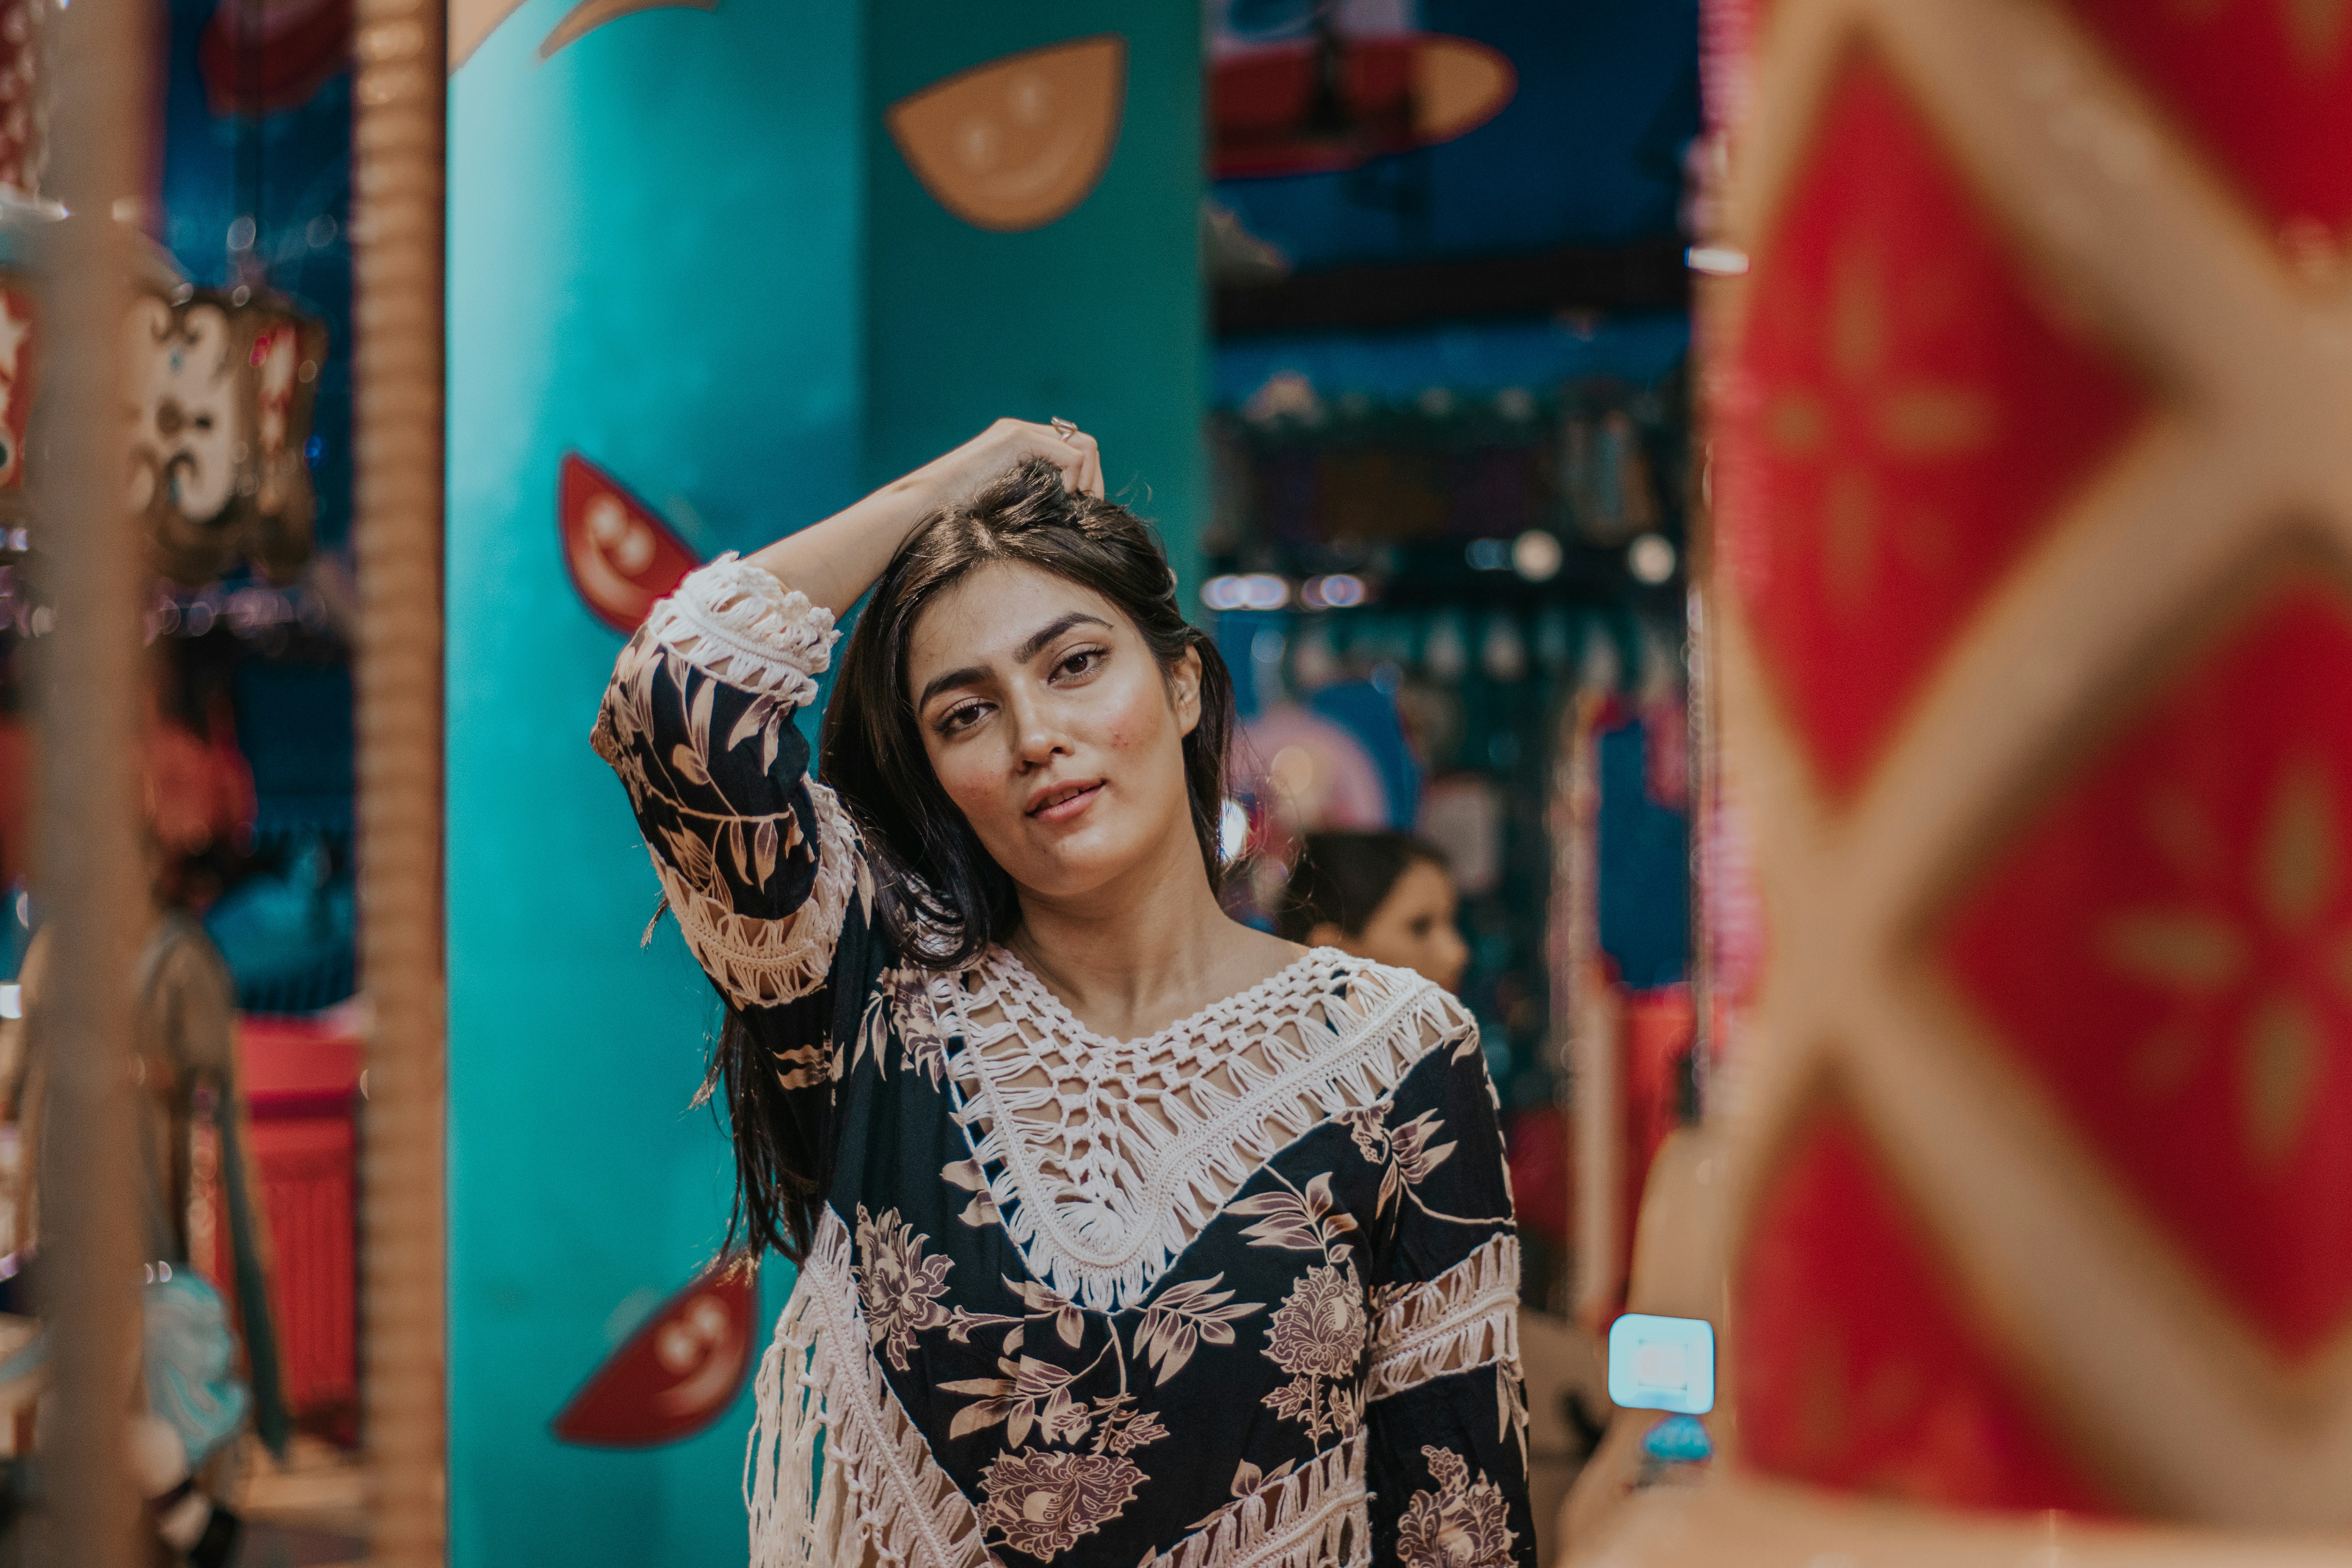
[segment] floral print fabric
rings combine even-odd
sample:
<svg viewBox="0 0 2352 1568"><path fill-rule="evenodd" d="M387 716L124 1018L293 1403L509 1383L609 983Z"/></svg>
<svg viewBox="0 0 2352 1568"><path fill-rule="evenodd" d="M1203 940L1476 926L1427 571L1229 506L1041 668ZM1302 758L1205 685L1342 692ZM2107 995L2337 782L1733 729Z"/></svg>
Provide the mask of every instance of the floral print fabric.
<svg viewBox="0 0 2352 1568"><path fill-rule="evenodd" d="M793 1444L761 1485L818 1562L860 1563L869 1534L917 1565L1092 1563L1333 1568L1373 1562L1462 1568L1533 1563L1516 1344L1493 1279L1513 1235L1494 1095L1469 1019L1417 977L1319 952L1287 976L1334 1019L1381 1017L1380 1050L1355 1050L1340 1028L1289 1035L1281 1092L1323 1097L1320 1109L1265 1133L1270 1099L1238 1098L1218 1122L1244 1177L1117 1291L1057 1289L1006 1229L1004 1207L1054 1204L1056 1234L1089 1235L1070 1194L1023 1186L1014 1162L982 1157L1024 1131L1000 1126L989 1141L963 1061L988 977L938 975L900 961L861 896L846 900L821 974L779 995L706 968L772 1050L807 1146L827 1150L824 1223L786 1317L797 1336L827 1323L819 1352L774 1352L762 1375L764 1435L803 1419L828 1424L821 1499L791 1475ZM806 945L795 921L826 885L870 887L853 833L824 831L781 680L743 681L743 652L769 635L781 660L822 668L823 641L773 610L778 595L740 593L762 625L728 624L724 600L699 637L662 641L653 622L623 656L595 739L625 781L659 873L749 921L732 942ZM1397 1350L1418 1325L1441 1337L1441 1353Z"/></svg>

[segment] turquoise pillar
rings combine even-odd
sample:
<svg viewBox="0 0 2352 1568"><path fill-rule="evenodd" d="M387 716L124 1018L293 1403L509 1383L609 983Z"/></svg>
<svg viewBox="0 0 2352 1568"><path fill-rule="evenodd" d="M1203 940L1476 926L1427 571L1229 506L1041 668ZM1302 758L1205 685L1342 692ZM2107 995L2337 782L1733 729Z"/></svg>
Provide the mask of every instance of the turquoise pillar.
<svg viewBox="0 0 2352 1568"><path fill-rule="evenodd" d="M831 510L1003 414L1076 418L1103 438L1111 482L1160 523L1188 584L1197 582L1202 343L1195 229L1200 173L1198 17L1183 6L1144 19L1101 3L971 7L928 0L742 0L627 15L539 59L570 0L527 0L451 79L448 524L449 1443L453 1563L689 1564L741 1561L740 1467L749 1395L703 1435L666 1447L616 1453L558 1444L548 1423L619 1342L714 1252L724 1228L730 1174L723 1136L708 1112L688 1110L718 1008L669 924L638 949L656 892L620 790L585 746L595 701L620 641L577 600L557 548L557 466L575 450L633 488L703 554L755 546ZM914 180L882 125L887 104L942 76L1020 48L1108 30L1129 38L1124 117L1101 183L1065 217L1027 234L984 233L950 216ZM760 1330L763 1342L788 1269L772 1267Z"/></svg>
<svg viewBox="0 0 2352 1568"><path fill-rule="evenodd" d="M859 102L862 15L846 0L650 11L603 26L541 64L535 52L569 0L530 0L451 79L448 523L449 1403L452 1563L468 1568L529 1563L681 1565L741 1562L744 1538L738 1478L750 1396L699 1437L662 1448L622 1453L559 1445L547 1424L624 1336L710 1257L723 1235L730 1181L726 1147L709 1112L689 1110L717 1007L672 928L638 951L656 892L622 793L585 742L619 640L580 604L557 550L557 468L576 449L646 497L702 554L753 546L858 494L863 400Z"/></svg>

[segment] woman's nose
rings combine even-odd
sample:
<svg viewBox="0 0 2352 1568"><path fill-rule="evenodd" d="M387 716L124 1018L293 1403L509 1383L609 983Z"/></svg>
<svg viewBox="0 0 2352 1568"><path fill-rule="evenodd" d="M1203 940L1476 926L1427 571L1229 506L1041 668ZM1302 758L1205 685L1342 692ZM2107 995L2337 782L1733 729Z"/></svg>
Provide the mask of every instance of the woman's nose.
<svg viewBox="0 0 2352 1568"><path fill-rule="evenodd" d="M1061 726L1055 721L1050 704L1038 700L1034 695L1016 693L1010 705L1014 723L1018 761L1026 767L1041 766L1069 749Z"/></svg>

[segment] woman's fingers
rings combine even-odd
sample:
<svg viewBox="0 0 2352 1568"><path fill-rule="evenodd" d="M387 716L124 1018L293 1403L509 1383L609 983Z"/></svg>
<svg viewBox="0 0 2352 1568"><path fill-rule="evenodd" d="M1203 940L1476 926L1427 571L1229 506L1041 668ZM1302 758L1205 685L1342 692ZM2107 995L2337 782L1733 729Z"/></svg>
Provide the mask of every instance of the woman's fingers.
<svg viewBox="0 0 2352 1568"><path fill-rule="evenodd" d="M1032 458L1041 457L1055 464L1069 491L1102 498L1106 491L1098 447L1094 437L1066 421L1048 425L1008 418L1000 420L966 449L977 458L984 451L989 454L980 465L992 474Z"/></svg>
<svg viewBox="0 0 2352 1568"><path fill-rule="evenodd" d="M1064 470L1069 488L1075 493L1084 493L1100 499L1105 492L1098 445L1094 437L1081 431L1073 430L1065 437L1066 443L1077 456L1076 464Z"/></svg>
<svg viewBox="0 0 2352 1568"><path fill-rule="evenodd" d="M1098 447L1094 437L1066 422L1060 426L1029 426L1029 430L1042 430L1045 437L1041 452L1055 464L1068 490L1101 498L1104 492Z"/></svg>

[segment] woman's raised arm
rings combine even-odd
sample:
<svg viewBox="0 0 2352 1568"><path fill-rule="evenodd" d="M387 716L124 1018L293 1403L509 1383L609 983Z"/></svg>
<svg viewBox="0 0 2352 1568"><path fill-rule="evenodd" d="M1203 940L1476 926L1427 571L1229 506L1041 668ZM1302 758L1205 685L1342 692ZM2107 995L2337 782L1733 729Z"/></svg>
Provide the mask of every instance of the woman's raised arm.
<svg viewBox="0 0 2352 1568"><path fill-rule="evenodd" d="M875 583L912 529L946 503L971 492L1021 463L1042 457L1056 464L1068 489L1101 496L1105 487L1097 443L1082 431L1005 418L959 447L836 513L747 557L836 617L843 615Z"/></svg>

